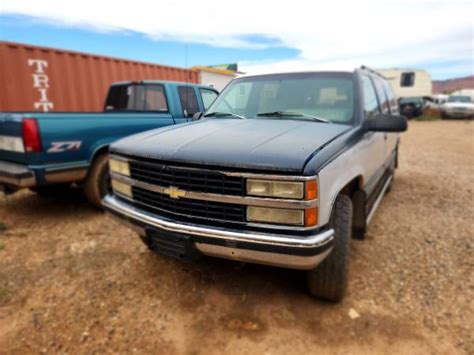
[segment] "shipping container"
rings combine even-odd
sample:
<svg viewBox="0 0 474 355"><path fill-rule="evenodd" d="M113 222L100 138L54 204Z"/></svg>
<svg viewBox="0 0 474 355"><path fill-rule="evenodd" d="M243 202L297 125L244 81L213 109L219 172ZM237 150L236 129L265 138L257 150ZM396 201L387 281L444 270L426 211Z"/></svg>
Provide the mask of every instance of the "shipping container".
<svg viewBox="0 0 474 355"><path fill-rule="evenodd" d="M186 69L96 55L64 50L0 41L0 111L43 111L82 112L101 111L106 94L110 84L118 81L165 80L197 83L199 79L197 71Z"/></svg>

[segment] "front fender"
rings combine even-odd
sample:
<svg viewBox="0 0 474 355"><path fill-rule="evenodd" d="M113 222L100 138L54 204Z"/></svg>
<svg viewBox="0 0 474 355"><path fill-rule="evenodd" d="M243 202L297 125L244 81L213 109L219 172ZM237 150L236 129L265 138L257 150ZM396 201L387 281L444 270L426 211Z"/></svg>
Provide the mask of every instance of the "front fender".
<svg viewBox="0 0 474 355"><path fill-rule="evenodd" d="M346 185L355 179L358 181L359 189L363 187L368 177L368 170L366 160L371 158L367 156L367 150L363 141L360 141L336 157L318 171L319 187L319 224L324 225L328 223L330 218L332 209L336 198Z"/></svg>

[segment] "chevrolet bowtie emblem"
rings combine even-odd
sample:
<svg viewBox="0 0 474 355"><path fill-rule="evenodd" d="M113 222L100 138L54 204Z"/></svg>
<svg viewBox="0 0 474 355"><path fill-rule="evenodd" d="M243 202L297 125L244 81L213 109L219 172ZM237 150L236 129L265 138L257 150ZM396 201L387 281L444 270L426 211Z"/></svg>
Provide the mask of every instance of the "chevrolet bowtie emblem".
<svg viewBox="0 0 474 355"><path fill-rule="evenodd" d="M166 194L170 196L171 198L175 199L179 199L180 197L184 197L186 194L186 192L177 188L173 186L169 186L171 187L164 189L164 194Z"/></svg>

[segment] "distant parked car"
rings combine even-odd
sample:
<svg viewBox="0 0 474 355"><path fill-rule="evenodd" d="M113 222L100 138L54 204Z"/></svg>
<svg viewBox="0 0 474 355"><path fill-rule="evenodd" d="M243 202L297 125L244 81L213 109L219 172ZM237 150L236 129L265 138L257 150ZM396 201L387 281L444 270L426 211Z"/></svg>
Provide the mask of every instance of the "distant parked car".
<svg viewBox="0 0 474 355"><path fill-rule="evenodd" d="M473 101L471 97L466 95L453 95L448 98L447 102L441 105L441 112L442 118L474 118L474 105Z"/></svg>
<svg viewBox="0 0 474 355"><path fill-rule="evenodd" d="M402 115L408 118L412 118L416 117L421 116L426 105L422 97L404 97L399 100L399 110Z"/></svg>

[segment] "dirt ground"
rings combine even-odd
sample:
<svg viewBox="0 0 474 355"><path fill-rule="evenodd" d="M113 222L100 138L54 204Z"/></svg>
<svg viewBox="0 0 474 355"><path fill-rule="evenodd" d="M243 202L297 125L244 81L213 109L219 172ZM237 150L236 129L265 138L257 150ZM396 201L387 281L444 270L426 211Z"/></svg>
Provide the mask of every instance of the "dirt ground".
<svg viewBox="0 0 474 355"><path fill-rule="evenodd" d="M303 273L286 270L208 258L193 264L177 262L149 253L135 235L86 203L79 193L48 201L26 191L0 198L0 219L7 227L0 235L0 353L86 353L241 354L262 353L269 354L316 353L347 354L474 354L473 328L474 141L474 122L457 121L439 122L410 122L409 132L402 137L400 164L393 188L383 201L370 227L366 241L354 240L351 247L352 260L349 293L343 303L335 305L317 301L305 294Z"/></svg>

